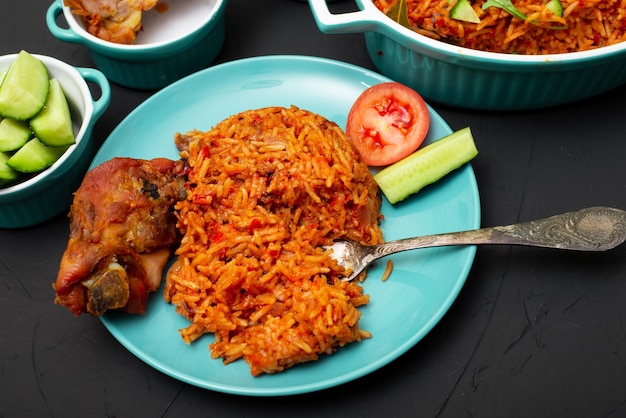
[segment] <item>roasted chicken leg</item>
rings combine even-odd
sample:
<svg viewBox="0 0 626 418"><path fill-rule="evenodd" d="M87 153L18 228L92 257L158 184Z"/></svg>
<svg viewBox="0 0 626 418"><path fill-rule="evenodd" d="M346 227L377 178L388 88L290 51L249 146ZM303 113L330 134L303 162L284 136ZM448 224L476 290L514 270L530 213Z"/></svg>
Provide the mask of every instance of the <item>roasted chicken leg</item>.
<svg viewBox="0 0 626 418"><path fill-rule="evenodd" d="M164 159L142 160L127 158L114 158L89 171L75 194L70 211L70 239L62 257L56 282L53 286L56 292L55 303L65 306L77 316L85 312L97 317L112 309L122 310L130 313L144 313L149 292L154 291L159 287L163 271L171 254L171 248L179 239L173 207L176 202L185 197L182 162Z"/></svg>

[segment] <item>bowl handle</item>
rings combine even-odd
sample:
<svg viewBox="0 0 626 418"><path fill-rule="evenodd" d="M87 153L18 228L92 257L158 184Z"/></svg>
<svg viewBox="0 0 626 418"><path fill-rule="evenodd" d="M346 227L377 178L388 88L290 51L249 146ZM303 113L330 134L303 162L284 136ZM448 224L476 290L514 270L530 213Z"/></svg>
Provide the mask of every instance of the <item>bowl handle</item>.
<svg viewBox="0 0 626 418"><path fill-rule="evenodd" d="M94 107L94 120L99 119L100 117L109 106L111 97L111 88L108 79L98 70L90 68L76 68L80 74L86 81L95 83L100 88L100 97L96 100L93 101Z"/></svg>
<svg viewBox="0 0 626 418"><path fill-rule="evenodd" d="M81 37L74 32L71 28L66 29L61 27L57 25L57 17L63 13L63 7L62 0L55 0L48 9L46 15L46 21L48 28L54 37L66 42L73 43L82 43Z"/></svg>
<svg viewBox="0 0 626 418"><path fill-rule="evenodd" d="M327 5L326 0L309 0L309 4L314 18L318 27L322 32L331 34L354 33L373 31L378 31L382 25L380 17L381 13L371 1L356 0L362 10L338 14L331 13Z"/></svg>

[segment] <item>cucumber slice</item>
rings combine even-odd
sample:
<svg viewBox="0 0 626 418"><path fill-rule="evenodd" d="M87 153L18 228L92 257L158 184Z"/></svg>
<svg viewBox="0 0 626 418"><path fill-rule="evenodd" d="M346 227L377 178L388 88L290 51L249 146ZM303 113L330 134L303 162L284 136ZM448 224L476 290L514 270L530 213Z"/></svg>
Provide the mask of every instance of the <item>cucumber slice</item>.
<svg viewBox="0 0 626 418"><path fill-rule="evenodd" d="M19 121L9 118L4 118L0 123L0 152L13 151L17 150L27 142L31 138L32 134L31 130L27 122Z"/></svg>
<svg viewBox="0 0 626 418"><path fill-rule="evenodd" d="M550 0L546 5L546 7L554 13L554 15L559 16L557 17L562 17L563 13L562 3L558 0Z"/></svg>
<svg viewBox="0 0 626 418"><path fill-rule="evenodd" d="M18 120L25 120L31 118L40 111L43 107L47 98L49 89L49 78L47 70L43 62L25 51L21 51L16 58L11 64L0 87L0 116L12 118Z"/></svg>
<svg viewBox="0 0 626 418"><path fill-rule="evenodd" d="M417 192L427 185L435 182L472 159L478 154L470 128L466 127L432 143L424 146L409 156L383 169L374 175L375 180L390 203L394 204Z"/></svg>
<svg viewBox="0 0 626 418"><path fill-rule="evenodd" d="M67 101L59 81L55 78L49 80L49 94L44 108L30 120L30 124L37 138L46 145L56 147L74 144L75 140L71 117Z"/></svg>
<svg viewBox="0 0 626 418"><path fill-rule="evenodd" d="M478 16L468 0L458 0L456 4L454 5L450 11L450 17L454 19L468 22L473 23L480 23L480 20Z"/></svg>
<svg viewBox="0 0 626 418"><path fill-rule="evenodd" d="M14 170L25 173L32 173L40 171L50 166L64 153L68 146L60 147L49 147L44 144L37 138L34 138L29 141L14 154L9 159L6 164Z"/></svg>
<svg viewBox="0 0 626 418"><path fill-rule="evenodd" d="M19 173L11 168L6 164L9 158L8 154L0 152L0 186L1 186L16 180L19 178Z"/></svg>

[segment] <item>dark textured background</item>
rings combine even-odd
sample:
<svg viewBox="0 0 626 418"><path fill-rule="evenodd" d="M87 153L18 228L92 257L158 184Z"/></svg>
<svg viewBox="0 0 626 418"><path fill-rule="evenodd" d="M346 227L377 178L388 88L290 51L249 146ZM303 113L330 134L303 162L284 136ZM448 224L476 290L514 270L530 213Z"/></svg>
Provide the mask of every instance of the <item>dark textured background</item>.
<svg viewBox="0 0 626 418"><path fill-rule="evenodd" d="M626 283L625 246L603 254L579 254L529 248L479 247L474 265L463 291L446 316L419 344L388 366L354 382L316 393L279 398L240 397L196 388L162 374L131 355L108 333L99 320L89 317L73 318L66 309L53 305L52 285L68 233L68 219L62 215L44 224L21 230L0 230L0 417L185 417L280 417L406 417L626 417ZM625 86L592 99L551 109L510 113L484 113L432 105L454 129L471 125L480 153L473 165L480 189L484 226L512 223L597 204L626 208L626 179ZM258 55L295 54L329 57L373 69L361 35L324 35L318 31L306 2L287 0L230 0L227 9L227 41L217 63ZM76 66L92 66L86 51L81 45L67 44L52 37L45 24L45 14L50 2L43 0L3 0L0 9L0 55L21 50L53 56ZM112 105L95 126L94 137L100 144L129 112L152 94L112 85ZM349 0L333 4L338 11L355 7Z"/></svg>

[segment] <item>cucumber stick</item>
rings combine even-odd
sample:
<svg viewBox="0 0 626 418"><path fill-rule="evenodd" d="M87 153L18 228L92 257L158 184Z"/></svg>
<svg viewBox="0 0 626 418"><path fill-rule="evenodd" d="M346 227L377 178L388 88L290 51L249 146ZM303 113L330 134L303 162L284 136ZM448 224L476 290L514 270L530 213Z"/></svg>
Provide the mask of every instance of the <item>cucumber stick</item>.
<svg viewBox="0 0 626 418"><path fill-rule="evenodd" d="M435 182L454 170L473 159L478 153L470 128L466 127L455 132L443 138L422 147L407 157L383 169L373 176L383 193L390 203L394 204L417 192L426 186Z"/></svg>

